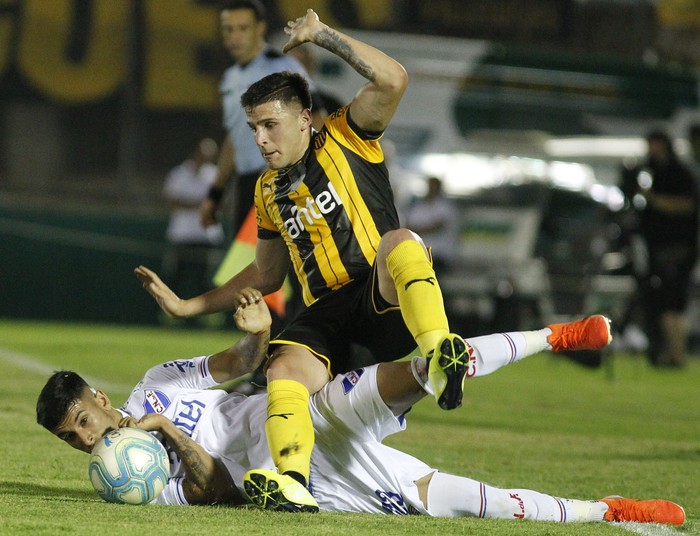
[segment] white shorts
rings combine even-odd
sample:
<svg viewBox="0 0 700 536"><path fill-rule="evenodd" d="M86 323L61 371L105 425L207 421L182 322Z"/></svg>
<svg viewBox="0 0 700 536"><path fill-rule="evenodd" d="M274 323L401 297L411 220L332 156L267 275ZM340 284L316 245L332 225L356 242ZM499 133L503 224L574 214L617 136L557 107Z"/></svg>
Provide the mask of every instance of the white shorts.
<svg viewBox="0 0 700 536"><path fill-rule="evenodd" d="M404 417L395 417L379 395L376 379L377 366L373 365L337 376L319 392L311 397L310 408L316 434L309 486L322 511L359 512L393 514L428 514L419 498L415 481L435 471L427 465L414 457L382 444L382 439L406 428Z"/></svg>

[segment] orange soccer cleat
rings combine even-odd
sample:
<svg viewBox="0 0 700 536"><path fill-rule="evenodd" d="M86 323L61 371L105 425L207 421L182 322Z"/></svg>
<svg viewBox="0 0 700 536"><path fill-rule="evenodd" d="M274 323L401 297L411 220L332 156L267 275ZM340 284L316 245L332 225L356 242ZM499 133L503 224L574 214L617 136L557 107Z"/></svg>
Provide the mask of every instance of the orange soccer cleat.
<svg viewBox="0 0 700 536"><path fill-rule="evenodd" d="M666 500L638 500L619 497L608 497L601 500L609 506L609 510L605 514L604 518L606 521L625 522L642 522L681 525L685 522L685 511L680 505Z"/></svg>
<svg viewBox="0 0 700 536"><path fill-rule="evenodd" d="M609 344L612 340L611 327L610 320L602 315L593 315L585 318L566 323L556 324L552 324L546 327L551 328L552 334L547 337L548 343L552 346L552 351L557 352L568 350L598 350L603 348Z"/></svg>

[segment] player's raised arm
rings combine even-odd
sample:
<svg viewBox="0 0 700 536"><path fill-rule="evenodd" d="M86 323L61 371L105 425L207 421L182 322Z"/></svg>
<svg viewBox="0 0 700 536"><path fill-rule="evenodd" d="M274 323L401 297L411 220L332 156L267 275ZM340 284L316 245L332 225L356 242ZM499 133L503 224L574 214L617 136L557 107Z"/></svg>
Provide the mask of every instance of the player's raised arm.
<svg viewBox="0 0 700 536"><path fill-rule="evenodd" d="M328 50L344 60L368 81L355 96L350 106L350 115L354 123L363 130L381 132L387 127L396 110L408 83L408 76L402 65L376 48L357 40L322 23L315 12L309 8L305 16L289 22L284 31L290 36L284 48L285 52L305 42L310 42Z"/></svg>

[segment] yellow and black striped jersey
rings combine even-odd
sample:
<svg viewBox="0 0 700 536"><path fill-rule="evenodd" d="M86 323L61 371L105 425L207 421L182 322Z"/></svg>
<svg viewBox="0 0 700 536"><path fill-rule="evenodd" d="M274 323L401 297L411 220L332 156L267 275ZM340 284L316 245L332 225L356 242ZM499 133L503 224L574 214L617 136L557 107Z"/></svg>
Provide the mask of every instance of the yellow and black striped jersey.
<svg viewBox="0 0 700 536"><path fill-rule="evenodd" d="M322 130L313 134L309 148L302 160L289 168L267 171L260 176L256 185L255 198L259 240L282 236L287 245L295 272L302 288L304 301L307 306L326 294L357 278L366 277L371 270L380 238L387 231L398 228L399 223L383 153L376 134L370 135L353 126L346 106L326 118Z"/></svg>

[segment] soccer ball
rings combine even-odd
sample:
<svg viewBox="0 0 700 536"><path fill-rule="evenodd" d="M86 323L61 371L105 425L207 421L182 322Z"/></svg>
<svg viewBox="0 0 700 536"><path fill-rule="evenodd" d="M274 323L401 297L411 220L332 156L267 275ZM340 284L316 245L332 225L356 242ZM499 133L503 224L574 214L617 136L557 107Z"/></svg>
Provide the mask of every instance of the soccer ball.
<svg viewBox="0 0 700 536"><path fill-rule="evenodd" d="M126 427L109 432L96 444L91 453L88 471L92 485L102 499L108 502L133 504L137 505L149 503L161 493L166 485L169 477L169 462L167 453L164 447L152 434L136 428Z"/></svg>

